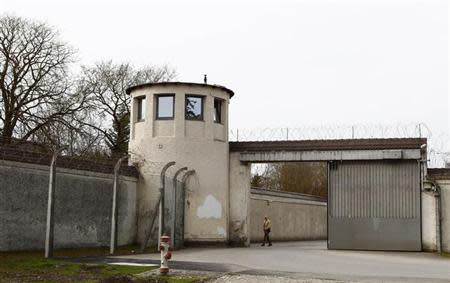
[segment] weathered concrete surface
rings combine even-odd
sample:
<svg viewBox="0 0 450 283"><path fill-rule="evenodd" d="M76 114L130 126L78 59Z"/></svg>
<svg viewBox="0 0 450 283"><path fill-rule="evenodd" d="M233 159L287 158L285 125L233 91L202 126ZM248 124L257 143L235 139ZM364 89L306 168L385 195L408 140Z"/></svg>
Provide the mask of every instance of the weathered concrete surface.
<svg viewBox="0 0 450 283"><path fill-rule="evenodd" d="M421 159L421 153L420 149L404 149L402 150L345 150L331 151L333 150L323 151L314 150L306 151L278 151L256 152L242 152L239 159L244 162L278 162L301 161L329 161L336 160L340 161L345 160L368 160L401 159Z"/></svg>
<svg viewBox="0 0 450 283"><path fill-rule="evenodd" d="M443 252L450 252L450 178L440 176L438 180L433 180L434 183L438 185L440 189L441 209L441 223L439 223L439 215L438 204L439 196L437 192L435 192L431 182L425 182L424 186L424 190L422 193L422 238L423 250L428 251L434 251L438 250L438 246L442 243L441 247ZM439 231L439 225L441 225L441 231Z"/></svg>
<svg viewBox="0 0 450 283"><path fill-rule="evenodd" d="M251 168L249 163L241 163L239 160L239 153L230 153L230 170L229 174L230 182L230 219L229 217L230 244L235 245L241 245L248 246L250 242L250 196L250 188Z"/></svg>
<svg viewBox="0 0 450 283"><path fill-rule="evenodd" d="M263 191L251 194L250 209L250 238L251 242L262 241L264 236L262 227L264 218L266 215L272 220L272 227L270 235L272 240L278 241L297 240L315 240L327 238L327 209L326 202L304 200L294 194L287 196L281 193L277 196L265 194Z"/></svg>
<svg viewBox="0 0 450 283"><path fill-rule="evenodd" d="M113 175L68 169L57 169L55 196L55 218L54 243L56 248L82 247L93 246L108 246L110 240ZM48 166L29 164L7 161L0 161L0 179L2 183L0 187L0 251L44 249L47 203L49 170ZM136 234L136 179L131 177L121 177L118 198L118 245L133 244Z"/></svg>
<svg viewBox="0 0 450 283"><path fill-rule="evenodd" d="M200 248L180 250L174 253L172 259L174 261L216 263L239 265L246 268L248 272L240 271L240 273L257 274L273 274L294 275L298 278L307 278L324 279L357 282L450 282L450 260L435 254L416 252L383 252L345 251L327 250L325 241L312 241L310 242L290 242L276 243L271 247L261 247L257 243L248 248L224 248L208 249ZM159 260L159 253L118 257L122 259L136 259Z"/></svg>
<svg viewBox="0 0 450 283"><path fill-rule="evenodd" d="M437 220L436 199L434 193L428 190L429 184L427 184L421 194L422 202L422 247L424 251L437 251L437 231L436 227L438 219Z"/></svg>
<svg viewBox="0 0 450 283"><path fill-rule="evenodd" d="M441 189L441 198L442 204L441 202L442 210L442 251L449 253L450 253L450 180L439 180L438 183Z"/></svg>

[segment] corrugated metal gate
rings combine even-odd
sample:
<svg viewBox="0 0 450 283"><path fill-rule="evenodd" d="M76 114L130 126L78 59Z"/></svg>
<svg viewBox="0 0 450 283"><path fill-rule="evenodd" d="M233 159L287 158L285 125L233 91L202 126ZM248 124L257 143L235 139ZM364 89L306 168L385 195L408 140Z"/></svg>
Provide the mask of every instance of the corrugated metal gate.
<svg viewBox="0 0 450 283"><path fill-rule="evenodd" d="M416 160L395 161L346 161L330 163L329 174L328 231L328 249L388 250L421 251L421 214L420 191L420 166Z"/></svg>

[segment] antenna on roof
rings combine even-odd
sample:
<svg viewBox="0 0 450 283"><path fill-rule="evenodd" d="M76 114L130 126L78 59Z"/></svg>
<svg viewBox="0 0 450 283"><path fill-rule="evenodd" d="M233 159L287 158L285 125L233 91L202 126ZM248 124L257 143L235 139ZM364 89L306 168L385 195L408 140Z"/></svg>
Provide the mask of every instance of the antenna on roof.
<svg viewBox="0 0 450 283"><path fill-rule="evenodd" d="M204 83L207 84L207 74L204 74Z"/></svg>

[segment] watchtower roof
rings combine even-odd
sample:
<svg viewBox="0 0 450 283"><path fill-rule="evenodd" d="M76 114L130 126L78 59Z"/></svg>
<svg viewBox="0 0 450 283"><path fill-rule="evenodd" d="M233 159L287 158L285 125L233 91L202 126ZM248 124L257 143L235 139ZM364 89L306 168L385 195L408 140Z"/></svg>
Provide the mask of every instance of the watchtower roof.
<svg viewBox="0 0 450 283"><path fill-rule="evenodd" d="M133 91L139 89L147 87L158 86L184 86L205 87L222 90L226 92L230 95L230 98L234 96L234 92L228 88L225 87L220 85L214 84L197 83L189 82L158 82L156 83L146 83L133 86L130 87L126 89L126 93L129 94Z"/></svg>

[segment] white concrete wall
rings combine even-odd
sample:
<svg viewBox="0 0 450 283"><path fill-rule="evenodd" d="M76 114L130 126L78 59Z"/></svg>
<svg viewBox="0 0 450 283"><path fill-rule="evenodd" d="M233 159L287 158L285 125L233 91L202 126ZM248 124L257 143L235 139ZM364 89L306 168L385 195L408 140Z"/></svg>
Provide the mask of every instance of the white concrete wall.
<svg viewBox="0 0 450 283"><path fill-rule="evenodd" d="M442 221L442 251L449 253L450 253L450 180L439 180L438 183L441 189Z"/></svg>
<svg viewBox="0 0 450 283"><path fill-rule="evenodd" d="M250 205L250 238L252 242L262 241L264 235L262 227L265 215L270 218L272 223L272 227L270 235L272 240L277 241L304 240L323 240L327 239L327 209L326 202L304 200L287 196L277 196L252 193Z"/></svg>
<svg viewBox="0 0 450 283"><path fill-rule="evenodd" d="M248 246L250 243L250 188L251 168L249 163L242 163L239 161L240 153L232 152L230 155L230 170L229 174L230 182L230 217L229 221L230 233L230 244L240 246Z"/></svg>
<svg viewBox="0 0 450 283"><path fill-rule="evenodd" d="M66 248L108 246L110 242L112 196L113 182L113 175L87 171L62 168L56 168L55 203L54 212L55 216L54 239L55 248ZM47 206L49 167L42 165L0 160L0 230L0 251L44 249ZM120 176L118 195L118 245L135 244L137 223L136 206L136 187L137 181L135 177Z"/></svg>
<svg viewBox="0 0 450 283"><path fill-rule="evenodd" d="M436 194L431 190L430 192L431 184L427 182L424 187L424 192L422 192L422 242L424 251L437 251L440 240L442 243L442 252L450 252L450 180L437 180L436 182L441 190L441 212L442 216L441 223L441 234L439 234L439 222L438 199ZM440 239L441 235L443 239Z"/></svg>
<svg viewBox="0 0 450 283"><path fill-rule="evenodd" d="M228 123L228 112L229 94L222 90L206 86L172 85L156 85L135 90L130 94L134 98L146 95L146 114L145 121L136 122L136 102L132 103L131 137L129 146L131 153L131 162L137 164L142 174L138 190L138 241L140 242L148 229L150 217L155 213L153 209L159 195L159 176L161 169L167 162L175 161L176 165L167 172L166 176L172 176L177 169L185 166L195 170L196 174L189 182L187 195L185 223L185 241L218 242L226 242L228 238L228 195L229 181L228 174L229 170ZM155 120L156 94L175 94L175 116L173 120ZM191 121L185 119L185 94L204 95L204 121ZM223 100L222 125L213 122L214 100L215 96Z"/></svg>
<svg viewBox="0 0 450 283"><path fill-rule="evenodd" d="M437 219L436 214L437 216L436 205L436 198L434 193L429 190L431 184L426 184L424 188L425 190L421 193L422 203L422 247L424 251L437 251L437 236L436 229Z"/></svg>

